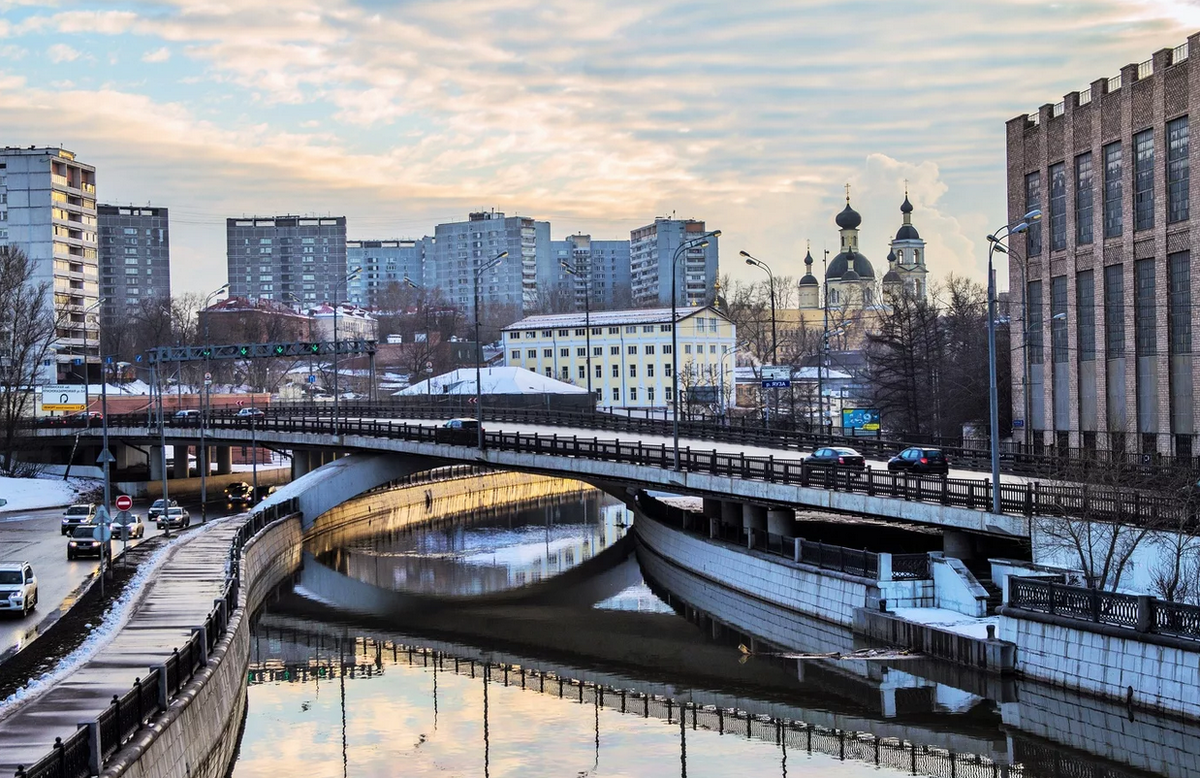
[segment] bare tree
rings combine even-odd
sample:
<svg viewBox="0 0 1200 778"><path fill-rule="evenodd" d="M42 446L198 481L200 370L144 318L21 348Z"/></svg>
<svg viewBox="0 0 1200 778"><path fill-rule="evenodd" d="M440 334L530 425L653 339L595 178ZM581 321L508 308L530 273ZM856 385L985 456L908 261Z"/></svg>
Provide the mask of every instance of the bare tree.
<svg viewBox="0 0 1200 778"><path fill-rule="evenodd" d="M24 475L26 467L21 456L34 442L22 433L21 423L33 414L34 386L39 383L45 361L51 355L58 328L65 325L68 315L63 309L56 313L49 304L50 282L34 283L34 263L20 248L0 246L0 426L0 468L8 475Z"/></svg>

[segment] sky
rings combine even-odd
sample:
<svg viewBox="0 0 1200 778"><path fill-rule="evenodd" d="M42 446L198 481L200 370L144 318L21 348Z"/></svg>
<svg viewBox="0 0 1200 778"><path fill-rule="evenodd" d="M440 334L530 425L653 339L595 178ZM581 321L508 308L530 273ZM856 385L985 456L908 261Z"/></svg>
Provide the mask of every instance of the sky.
<svg viewBox="0 0 1200 778"><path fill-rule="evenodd" d="M721 231L721 271L741 280L760 280L761 272L737 260L743 249L769 263L777 276L800 276L805 248L838 250L834 217L845 203L845 184L863 220L860 247L882 276L888 241L899 226L906 182L934 280L953 272L984 280L987 234L1005 220L1004 122L1183 41L1200 27L1200 0L1095 0L1053 3L1030 0L777 0L676 2L672 0L120 0L111 2L0 0L0 145L63 146L96 167L100 202L167 206L171 210L172 292L207 292L226 281L224 218L284 214L346 215L350 239L418 238L477 209L491 209L549 220L555 240L577 232L614 240L660 216L701 219Z"/></svg>

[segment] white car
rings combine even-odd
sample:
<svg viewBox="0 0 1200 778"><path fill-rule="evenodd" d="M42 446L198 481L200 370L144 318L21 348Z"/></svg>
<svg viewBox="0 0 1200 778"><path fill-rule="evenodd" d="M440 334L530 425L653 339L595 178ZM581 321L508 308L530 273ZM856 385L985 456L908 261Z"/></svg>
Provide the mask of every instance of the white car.
<svg viewBox="0 0 1200 778"><path fill-rule="evenodd" d="M20 611L22 618L36 607L38 599L38 589L37 578L28 562L0 562L0 611Z"/></svg>

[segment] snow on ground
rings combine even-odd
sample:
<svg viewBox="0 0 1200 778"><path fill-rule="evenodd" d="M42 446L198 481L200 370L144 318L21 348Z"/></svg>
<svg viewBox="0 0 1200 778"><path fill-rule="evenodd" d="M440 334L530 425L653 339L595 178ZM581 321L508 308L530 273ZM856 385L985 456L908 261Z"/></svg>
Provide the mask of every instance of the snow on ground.
<svg viewBox="0 0 1200 778"><path fill-rule="evenodd" d="M934 608L893 608L888 611L899 618L978 639L987 639L987 625L995 626L998 632L999 615L983 618L975 618L950 610Z"/></svg>
<svg viewBox="0 0 1200 778"><path fill-rule="evenodd" d="M73 478L65 481L60 477L18 478L0 477L0 498L7 500L7 504L0 506L0 513L19 510L30 510L68 505L75 502L80 492L92 489L99 483L93 479Z"/></svg>

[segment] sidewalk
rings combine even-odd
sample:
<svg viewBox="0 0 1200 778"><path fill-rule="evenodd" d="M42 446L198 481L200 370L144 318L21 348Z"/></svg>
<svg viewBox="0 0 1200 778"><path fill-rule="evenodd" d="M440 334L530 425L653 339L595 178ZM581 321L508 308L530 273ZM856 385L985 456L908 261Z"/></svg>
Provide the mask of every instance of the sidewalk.
<svg viewBox="0 0 1200 778"><path fill-rule="evenodd" d="M167 556L134 604L132 613L114 636L90 658L34 700L21 704L0 719L0 776L12 775L19 764L30 765L50 751L56 737L66 737L74 732L80 722L94 719L109 705L114 694L125 694L137 678L146 676L151 666L161 664L190 637L192 627L203 624L224 584L226 560L234 534L246 517L242 515L185 535L165 552Z"/></svg>

